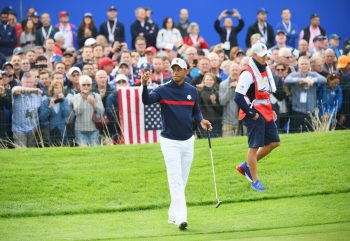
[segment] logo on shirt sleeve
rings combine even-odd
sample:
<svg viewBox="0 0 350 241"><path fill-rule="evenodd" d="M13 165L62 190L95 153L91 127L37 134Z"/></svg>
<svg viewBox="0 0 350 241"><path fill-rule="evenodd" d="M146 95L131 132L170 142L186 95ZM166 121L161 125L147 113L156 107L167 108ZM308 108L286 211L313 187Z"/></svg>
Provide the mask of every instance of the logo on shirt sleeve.
<svg viewBox="0 0 350 241"><path fill-rule="evenodd" d="M187 95L187 99L190 100L192 99L191 95Z"/></svg>

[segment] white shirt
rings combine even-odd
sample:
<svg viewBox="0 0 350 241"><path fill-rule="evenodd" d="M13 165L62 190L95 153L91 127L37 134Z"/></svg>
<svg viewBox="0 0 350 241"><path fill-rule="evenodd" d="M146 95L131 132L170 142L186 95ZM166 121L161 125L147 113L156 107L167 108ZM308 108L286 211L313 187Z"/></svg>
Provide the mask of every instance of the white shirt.
<svg viewBox="0 0 350 241"><path fill-rule="evenodd" d="M65 40L64 41L64 46L63 44L62 48L66 49L73 46L73 33L70 24L68 24L65 26L62 24L60 24L59 27L60 32L62 32Z"/></svg>
<svg viewBox="0 0 350 241"><path fill-rule="evenodd" d="M240 76L236 87L235 92L239 93L243 95L247 95L246 94L249 88L254 82L254 80L252 74L248 71L244 71Z"/></svg>

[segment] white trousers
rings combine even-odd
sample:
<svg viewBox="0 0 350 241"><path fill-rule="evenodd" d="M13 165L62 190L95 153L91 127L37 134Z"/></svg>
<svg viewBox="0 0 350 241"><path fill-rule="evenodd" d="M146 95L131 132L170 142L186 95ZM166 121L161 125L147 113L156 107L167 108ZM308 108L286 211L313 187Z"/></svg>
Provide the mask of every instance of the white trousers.
<svg viewBox="0 0 350 241"><path fill-rule="evenodd" d="M171 199L171 203L168 211L169 219L173 219L176 224L186 221L187 223L187 209L185 195L185 189L190 171L191 166L193 158L194 142L194 136L184 141L173 140L162 137L160 139L161 150L163 154L166 165L167 171L168 181L170 192Z"/></svg>

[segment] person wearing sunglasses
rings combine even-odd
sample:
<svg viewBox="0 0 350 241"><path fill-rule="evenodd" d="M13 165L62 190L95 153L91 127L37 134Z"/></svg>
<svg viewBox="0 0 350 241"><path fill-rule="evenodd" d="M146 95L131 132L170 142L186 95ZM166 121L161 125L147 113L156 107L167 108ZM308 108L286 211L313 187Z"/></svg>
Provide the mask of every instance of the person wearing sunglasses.
<svg viewBox="0 0 350 241"><path fill-rule="evenodd" d="M94 112L98 112L101 116L104 112L104 108L102 103L101 96L97 93L92 92L92 78L86 75L79 76L80 92L72 98L73 108L76 117L75 124L75 135L76 141L79 146L95 146L99 144L100 133L92 119Z"/></svg>
<svg viewBox="0 0 350 241"><path fill-rule="evenodd" d="M284 81L288 74L287 70L287 66L281 62L278 62L275 66L274 73L274 77L276 85L277 90L274 96L277 100L277 101L274 106L274 110L276 111L277 117L276 124L280 129L282 132L281 127L283 130L283 128L287 122L289 117L289 110L290 102L288 98L290 96L291 96L290 90L284 83Z"/></svg>
<svg viewBox="0 0 350 241"><path fill-rule="evenodd" d="M19 80L15 79L14 70L13 64L10 62L5 62L2 67L2 70L6 72L7 77L7 81L6 85L9 85L10 90L11 89L15 86L21 85L20 84Z"/></svg>
<svg viewBox="0 0 350 241"><path fill-rule="evenodd" d="M290 48L284 47L279 50L279 54L278 52L280 62L281 62L287 66L287 70L288 74L289 74L296 71L292 64L293 62L293 56L292 52Z"/></svg>

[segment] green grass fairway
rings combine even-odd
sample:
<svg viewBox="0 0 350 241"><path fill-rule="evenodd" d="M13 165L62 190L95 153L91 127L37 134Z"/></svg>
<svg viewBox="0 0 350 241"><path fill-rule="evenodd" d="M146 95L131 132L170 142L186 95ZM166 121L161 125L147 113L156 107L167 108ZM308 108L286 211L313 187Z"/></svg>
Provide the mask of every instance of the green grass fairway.
<svg viewBox="0 0 350 241"><path fill-rule="evenodd" d="M350 240L350 130L325 133L310 133L295 135L281 135L282 145L259 164L260 178L268 190L265 194L252 191L246 179L234 171L234 167L244 159L247 145L245 137L213 139L213 150L219 195L223 202L220 208L214 209L215 201L208 144L206 140L196 140L195 156L186 192L188 204L189 230L181 233L174 225L167 224L167 207L169 203L169 195L163 158L158 145L118 146L87 148L67 148L0 150L0 240L190 240L274 240Z"/></svg>

